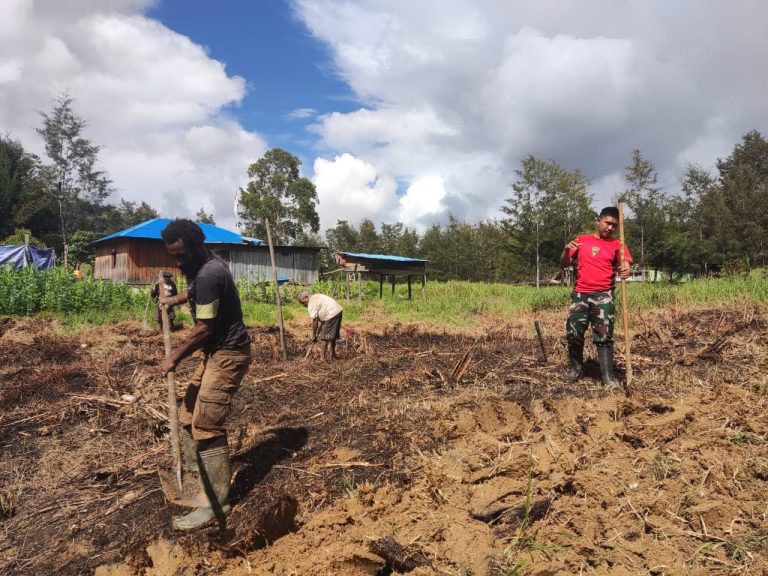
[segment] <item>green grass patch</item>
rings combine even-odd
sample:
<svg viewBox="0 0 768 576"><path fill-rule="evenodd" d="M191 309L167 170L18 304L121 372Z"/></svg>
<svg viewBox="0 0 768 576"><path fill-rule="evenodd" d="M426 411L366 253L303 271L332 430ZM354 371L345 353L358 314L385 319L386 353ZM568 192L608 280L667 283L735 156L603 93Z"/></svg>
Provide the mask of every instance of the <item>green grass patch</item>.
<svg viewBox="0 0 768 576"><path fill-rule="evenodd" d="M349 301L343 295L344 283L324 281L309 287L286 285L280 287L286 322L304 322L307 317L306 310L295 300L300 291L321 292L334 296L344 308L344 321L377 323L379 318L385 318L386 323L411 322L460 327L473 327L484 317L502 320L524 313L551 311L567 312L571 288L563 286L544 286L538 289L532 286L456 281L428 283L425 290L419 282L412 285L412 299L407 299L407 284L397 284L393 295L389 284L385 286L380 300L378 281L362 282L362 298L358 298L358 285L353 283ZM37 272L30 268L15 272L8 267L0 270L0 314L18 316L40 315L57 318L65 325L102 324L129 319L142 320L149 287L133 288L120 283L95 280L91 277L76 279L63 268ZM666 282L627 283L630 310L634 312L670 306L687 307L703 307L742 304L763 305L768 303L768 282L763 275L744 275L717 279L696 280L677 284ZM250 326L274 325L278 322L273 283L238 282L245 322ZM177 318L182 324L191 325L192 319L185 305L177 308ZM620 290L617 289L617 317L620 322ZM148 322L153 322L153 303L149 303Z"/></svg>

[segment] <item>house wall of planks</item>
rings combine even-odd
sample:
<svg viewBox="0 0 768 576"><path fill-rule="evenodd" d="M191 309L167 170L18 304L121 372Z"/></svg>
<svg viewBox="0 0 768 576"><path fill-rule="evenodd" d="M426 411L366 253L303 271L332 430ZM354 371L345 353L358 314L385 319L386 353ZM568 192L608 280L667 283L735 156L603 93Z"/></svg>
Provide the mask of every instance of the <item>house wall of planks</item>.
<svg viewBox="0 0 768 576"><path fill-rule="evenodd" d="M175 275L180 274L175 261L168 256L164 244L155 240L134 238L108 241L97 245L94 269L94 278L124 282L131 285L153 285L160 271L170 271ZM235 280L245 279L256 282L272 280L272 275L269 251L266 246L208 245L211 249L228 263ZM313 284L318 278L319 253L317 249L297 247L275 247L276 264L279 277L286 277L301 284Z"/></svg>
<svg viewBox="0 0 768 576"><path fill-rule="evenodd" d="M97 245L94 269L94 278L99 279L118 281L133 285L149 285L155 283L160 271L169 271L175 275L179 274L176 262L168 256L164 244L160 241L137 239L113 241Z"/></svg>

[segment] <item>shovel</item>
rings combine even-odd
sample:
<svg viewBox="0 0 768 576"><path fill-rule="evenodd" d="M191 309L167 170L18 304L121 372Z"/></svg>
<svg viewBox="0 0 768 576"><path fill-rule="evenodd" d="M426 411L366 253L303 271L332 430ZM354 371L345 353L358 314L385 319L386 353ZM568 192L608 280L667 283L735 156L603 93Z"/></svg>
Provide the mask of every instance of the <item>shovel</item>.
<svg viewBox="0 0 768 576"><path fill-rule="evenodd" d="M316 339L312 339L314 340L311 340L304 357L304 360L306 360L309 356L313 348L316 341Z"/></svg>
<svg viewBox="0 0 768 576"><path fill-rule="evenodd" d="M158 467L158 474L164 496L169 503L192 508L195 508L208 506L208 499L202 487L198 473L194 472L184 472L182 487L180 488L174 471Z"/></svg>

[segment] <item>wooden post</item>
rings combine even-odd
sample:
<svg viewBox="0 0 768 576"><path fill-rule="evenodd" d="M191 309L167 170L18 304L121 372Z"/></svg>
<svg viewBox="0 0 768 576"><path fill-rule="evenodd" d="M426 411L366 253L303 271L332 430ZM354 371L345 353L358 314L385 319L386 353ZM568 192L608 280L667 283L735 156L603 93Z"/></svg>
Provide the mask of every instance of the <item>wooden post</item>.
<svg viewBox="0 0 768 576"><path fill-rule="evenodd" d="M149 307L151 299L151 293L152 289L150 287L148 294L144 312L142 324L142 329L141 327L142 332L146 332L148 328L147 317Z"/></svg>
<svg viewBox="0 0 768 576"><path fill-rule="evenodd" d="M383 283L384 275L382 274L380 274L380 300L383 296Z"/></svg>
<svg viewBox="0 0 768 576"><path fill-rule="evenodd" d="M178 409L176 397L175 375L175 371L171 371L166 375L167 383L167 392L168 410L170 434L174 467L180 491L183 490L182 482L181 452L178 419ZM164 341L165 353L166 358L170 357L172 353L172 347L170 329L170 323L167 309L164 305L161 309L161 315ZM158 280L161 291L164 282L162 270L158 274Z"/></svg>
<svg viewBox="0 0 768 576"><path fill-rule="evenodd" d="M394 297L395 293L396 276L393 274L389 276L391 276L391 289L392 297Z"/></svg>
<svg viewBox="0 0 768 576"><path fill-rule="evenodd" d="M265 219L265 221L272 269L275 288L280 340L281 345L283 360L287 360L287 349L285 341L285 334L280 293L278 281L277 271L273 245L272 241L270 224L268 219Z"/></svg>
<svg viewBox="0 0 768 576"><path fill-rule="evenodd" d="M350 294L351 290L350 285L350 273L347 271L345 271L345 299L348 301L350 298Z"/></svg>
<svg viewBox="0 0 768 576"><path fill-rule="evenodd" d="M426 300L426 281L427 277L425 272L422 277L422 298Z"/></svg>
<svg viewBox="0 0 768 576"><path fill-rule="evenodd" d="M538 339L540 348L543 358L545 364L548 363L548 359L541 329L539 321L535 319L534 324Z"/></svg>
<svg viewBox="0 0 768 576"><path fill-rule="evenodd" d="M358 271L357 275L358 287L358 301L362 301L362 273Z"/></svg>
<svg viewBox="0 0 768 576"><path fill-rule="evenodd" d="M627 293L626 280L621 278L622 313L623 317L624 338L625 342L626 372L626 386L628 392L632 379L632 373L629 326ZM625 241L624 230L623 203L619 203L618 209L619 213L620 251L619 259L621 268L625 262Z"/></svg>
<svg viewBox="0 0 768 576"><path fill-rule="evenodd" d="M412 297L411 280L411 275L408 275L407 277L408 293L408 298L410 301Z"/></svg>

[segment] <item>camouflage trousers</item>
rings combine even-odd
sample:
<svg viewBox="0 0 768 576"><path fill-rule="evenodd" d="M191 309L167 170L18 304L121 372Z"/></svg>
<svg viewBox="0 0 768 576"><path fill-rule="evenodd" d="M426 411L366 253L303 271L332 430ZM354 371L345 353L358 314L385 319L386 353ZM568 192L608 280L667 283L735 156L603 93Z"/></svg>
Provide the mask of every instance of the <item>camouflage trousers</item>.
<svg viewBox="0 0 768 576"><path fill-rule="evenodd" d="M615 316L615 308L612 290L599 292L583 293L573 292L566 327L567 342L583 346L585 333L590 322L593 329L593 342L597 345L610 345L613 341L613 331Z"/></svg>

